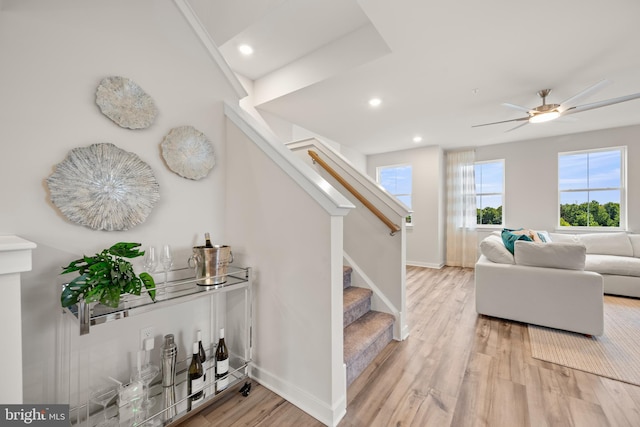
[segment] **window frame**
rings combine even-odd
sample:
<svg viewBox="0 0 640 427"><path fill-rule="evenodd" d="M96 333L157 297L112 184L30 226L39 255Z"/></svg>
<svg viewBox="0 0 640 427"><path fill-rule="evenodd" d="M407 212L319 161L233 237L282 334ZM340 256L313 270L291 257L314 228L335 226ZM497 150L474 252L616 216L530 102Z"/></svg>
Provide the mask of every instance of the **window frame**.
<svg viewBox="0 0 640 427"><path fill-rule="evenodd" d="M408 196L411 202L411 206L407 206L408 210L412 210L413 200L413 165L410 163L401 163L399 164L395 164L380 166L376 166L376 181L379 186L385 191L396 198L404 205L404 203L398 196ZM411 170L411 193L407 194L403 193L395 194L386 189L382 184L380 178L380 174L381 170L386 169L399 168L401 167L409 167ZM413 224L412 223L411 219L407 219L407 225ZM410 218L411 214L407 217Z"/></svg>
<svg viewBox="0 0 640 427"><path fill-rule="evenodd" d="M566 231L570 230L577 231L627 231L627 146L614 146L592 149L578 150L562 152L558 152L557 161L557 216L556 227L557 231ZM573 188L569 190L561 190L560 185L560 158L563 156L604 152L612 152L619 151L621 159L620 162L620 187L592 188ZM560 224L561 216L561 202L563 193L578 192L585 192L587 193L597 191L610 191L613 190L620 190L620 219L618 227L598 226L563 226ZM589 179L588 171L587 169L587 179Z"/></svg>
<svg viewBox="0 0 640 427"><path fill-rule="evenodd" d="M477 223L476 228L500 229L504 228L505 220L505 182L506 170L505 165L506 163L504 158L500 159L495 159L479 161L474 162L474 179L475 177L475 169L476 165L484 164L497 163L501 163L502 167L502 188L500 193L477 193L477 185L475 186L476 190L476 201L477 201L481 195L487 196L496 195L500 195L502 199L502 211L501 224L485 224ZM477 202L476 203L476 209L479 209Z"/></svg>

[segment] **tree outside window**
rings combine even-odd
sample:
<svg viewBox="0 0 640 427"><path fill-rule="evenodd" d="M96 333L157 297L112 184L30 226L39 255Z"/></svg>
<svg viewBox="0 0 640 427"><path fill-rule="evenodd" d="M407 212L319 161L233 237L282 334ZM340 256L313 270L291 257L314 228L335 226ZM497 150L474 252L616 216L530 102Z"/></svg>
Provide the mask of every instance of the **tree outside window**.
<svg viewBox="0 0 640 427"><path fill-rule="evenodd" d="M558 154L559 200L559 226L564 227L602 227L625 228L625 169L626 147L618 147L605 149L563 153Z"/></svg>
<svg viewBox="0 0 640 427"><path fill-rule="evenodd" d="M477 225L503 225L503 219L504 181L504 159L495 161L477 162L474 165L476 194L477 214Z"/></svg>

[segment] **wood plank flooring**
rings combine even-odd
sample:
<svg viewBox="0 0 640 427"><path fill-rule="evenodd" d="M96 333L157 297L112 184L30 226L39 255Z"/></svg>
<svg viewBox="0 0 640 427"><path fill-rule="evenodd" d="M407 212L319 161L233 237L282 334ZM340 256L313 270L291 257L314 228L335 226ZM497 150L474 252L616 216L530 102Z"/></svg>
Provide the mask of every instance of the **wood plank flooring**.
<svg viewBox="0 0 640 427"><path fill-rule="evenodd" d="M531 358L527 325L476 315L474 304L473 270L451 267L438 270L415 267L407 267L407 304L409 313L410 337L402 342L391 342L349 388L347 413L338 427L399 426L442 427L449 426L526 427L530 426L567 427L640 427L640 387L626 384ZM238 393L231 393L211 407L181 424L182 427L237 426L322 426L320 422L255 382L250 397L244 398Z"/></svg>

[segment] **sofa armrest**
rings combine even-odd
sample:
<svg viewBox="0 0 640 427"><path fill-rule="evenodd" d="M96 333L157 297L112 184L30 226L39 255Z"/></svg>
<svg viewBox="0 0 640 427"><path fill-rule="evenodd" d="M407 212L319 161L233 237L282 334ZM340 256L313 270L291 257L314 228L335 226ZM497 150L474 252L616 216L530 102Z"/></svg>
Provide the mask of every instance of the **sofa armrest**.
<svg viewBox="0 0 640 427"><path fill-rule="evenodd" d="M603 278L596 272L493 263L482 255L476 265L475 273L476 295L476 309L477 313L528 323L593 335L601 335L604 329Z"/></svg>

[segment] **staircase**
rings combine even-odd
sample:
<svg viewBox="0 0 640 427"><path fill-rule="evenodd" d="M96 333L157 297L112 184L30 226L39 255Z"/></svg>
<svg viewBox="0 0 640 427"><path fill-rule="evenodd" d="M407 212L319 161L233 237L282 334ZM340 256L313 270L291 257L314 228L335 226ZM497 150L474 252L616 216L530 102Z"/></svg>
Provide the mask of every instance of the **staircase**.
<svg viewBox="0 0 640 427"><path fill-rule="evenodd" d="M347 373L347 386L350 385L392 339L393 333L394 316L386 313L371 311L371 302L372 290L351 286L352 267L343 266L343 291L344 357Z"/></svg>

